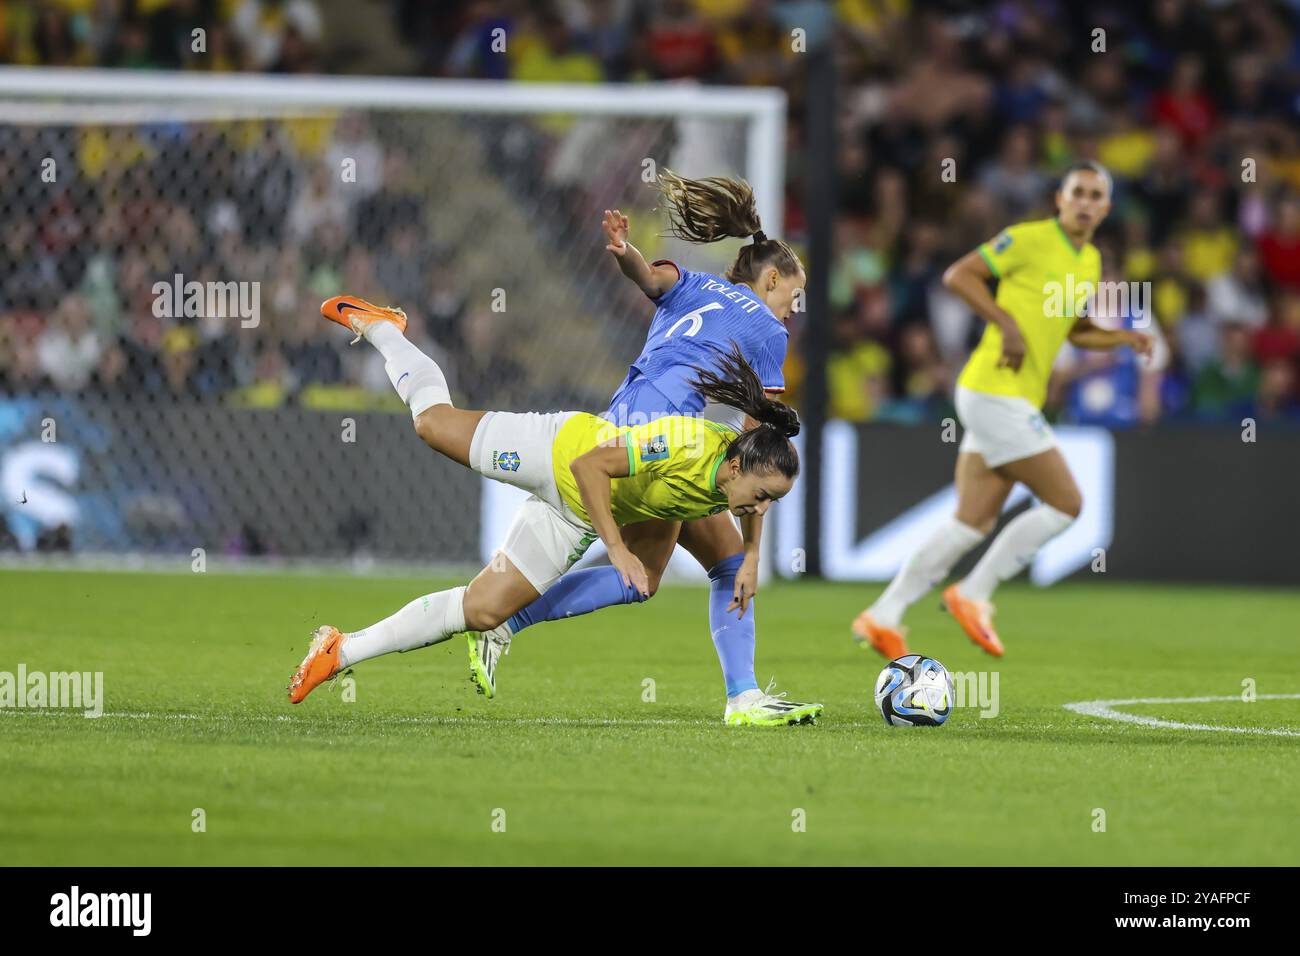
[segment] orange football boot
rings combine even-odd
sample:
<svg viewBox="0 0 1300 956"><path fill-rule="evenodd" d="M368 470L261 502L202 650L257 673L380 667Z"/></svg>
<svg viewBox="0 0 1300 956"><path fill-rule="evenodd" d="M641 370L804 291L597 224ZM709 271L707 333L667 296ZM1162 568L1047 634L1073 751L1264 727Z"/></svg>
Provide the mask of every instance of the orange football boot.
<svg viewBox="0 0 1300 956"><path fill-rule="evenodd" d="M945 608L963 629L969 638L987 652L995 656L1004 656L1004 647L992 625L993 606L989 602L970 599L960 595L956 584L952 584L943 593L943 601Z"/></svg>
<svg viewBox="0 0 1300 956"><path fill-rule="evenodd" d="M326 625L316 630L308 653L292 677L287 689L291 703L297 704L319 685L335 676L339 670L340 652L346 636L336 628Z"/></svg>
<svg viewBox="0 0 1300 956"><path fill-rule="evenodd" d="M320 311L324 317L345 327L357 336L352 341L353 345L362 338L362 334L374 321L386 321L394 324L403 334L407 327L407 318L405 312L399 308L391 308L378 306L358 297L345 295L332 297L321 304Z"/></svg>
<svg viewBox="0 0 1300 956"><path fill-rule="evenodd" d="M868 645L891 661L909 654L904 634L901 630L885 627L876 622L868 610L863 610L851 625L854 639L864 646Z"/></svg>

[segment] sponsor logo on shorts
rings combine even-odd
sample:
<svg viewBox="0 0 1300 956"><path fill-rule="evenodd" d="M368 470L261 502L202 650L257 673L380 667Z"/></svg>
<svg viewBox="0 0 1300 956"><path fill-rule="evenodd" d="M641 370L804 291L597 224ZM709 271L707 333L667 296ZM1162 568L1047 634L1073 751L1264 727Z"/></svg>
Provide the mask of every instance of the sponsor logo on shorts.
<svg viewBox="0 0 1300 956"><path fill-rule="evenodd" d="M514 451L499 452L494 450L492 454L492 470L499 469L504 471L517 472L521 463L521 459L518 453Z"/></svg>
<svg viewBox="0 0 1300 956"><path fill-rule="evenodd" d="M1046 425L1045 420L1041 414L1035 413L1029 417L1029 423L1030 428L1040 435L1045 433Z"/></svg>
<svg viewBox="0 0 1300 956"><path fill-rule="evenodd" d="M641 444L641 458L642 462L662 460L669 458L669 446L665 435L659 435L647 442Z"/></svg>
<svg viewBox="0 0 1300 956"><path fill-rule="evenodd" d="M596 539L598 535L594 532L589 532L583 534L573 550L568 556L567 561L570 566L580 560L591 545Z"/></svg>

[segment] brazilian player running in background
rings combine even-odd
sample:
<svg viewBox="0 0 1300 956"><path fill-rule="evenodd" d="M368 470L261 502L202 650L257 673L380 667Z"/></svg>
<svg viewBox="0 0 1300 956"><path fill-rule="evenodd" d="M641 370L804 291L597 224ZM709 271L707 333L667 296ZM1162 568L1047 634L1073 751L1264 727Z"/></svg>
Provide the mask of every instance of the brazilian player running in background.
<svg viewBox="0 0 1300 956"><path fill-rule="evenodd" d="M605 210L606 247L623 273L657 306L644 347L603 416L619 425L635 425L664 416L701 416L740 431L746 428L743 413L707 402L694 385L696 367L717 369L718 356L737 346L770 395L784 391L783 367L788 337L785 323L807 278L797 255L786 243L763 234L752 188L745 181L727 178L685 179L666 169L657 182L668 215L671 235L691 243L710 243L730 237L749 239L723 276L687 270L667 259L649 263L628 240L628 219L618 210ZM638 558L647 570L648 588L642 591L626 586L616 567L598 567L571 572L540 598L496 630L477 637L478 673L493 673L492 686L480 686L485 693L494 694L496 666L511 638L533 624L588 613L603 607L642 601L652 596L678 542L706 568L712 586L709 601L710 630L723 671L727 701L724 717L728 723L767 726L785 724L790 704L759 690L754 670L755 628L753 605L743 614L728 613L734 593L753 594L758 572L757 534L747 552L734 520L725 513L688 521L647 521L622 529L623 548Z"/></svg>
<svg viewBox="0 0 1300 956"><path fill-rule="evenodd" d="M948 576L955 563L990 534L1015 483L1026 484L1039 503L1007 524L968 576L944 590L944 605L969 637L989 653L1000 656L1004 648L992 624L994 588L1026 567L1047 542L1070 526L1083 507L1080 491L1041 413L1053 364L1065 339L1084 349L1130 348L1150 356L1154 340L1140 331L1099 329L1087 318L1101 272L1100 254L1090 240L1110 209L1112 180L1101 165L1086 161L1070 168L1056 194L1057 217L1014 225L951 265L942 281L989 324L958 379L955 400L964 431L955 471L958 507L907 560L882 595L853 622L854 636L892 659L908 653L901 622L905 610ZM996 298L989 292L989 280L997 280Z"/></svg>

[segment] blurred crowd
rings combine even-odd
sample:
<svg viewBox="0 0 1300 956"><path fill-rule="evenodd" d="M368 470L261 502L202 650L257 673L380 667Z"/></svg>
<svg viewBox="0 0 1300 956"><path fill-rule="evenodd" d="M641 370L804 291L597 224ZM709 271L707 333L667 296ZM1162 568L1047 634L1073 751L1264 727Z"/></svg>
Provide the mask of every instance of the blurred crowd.
<svg viewBox="0 0 1300 956"><path fill-rule="evenodd" d="M482 341L482 314L468 308L444 251L427 242L430 185L399 136L378 135L364 113L336 117L82 129L76 137L54 127L0 125L0 206L17 211L32 206L32 170L48 159L61 174L48 191L53 198L41 216L13 216L0 265L0 393L27 394L49 389L90 397L158 401L221 401L245 407L275 407L290 401L309 407L400 408L374 350L347 348L347 338L321 320L316 305L341 289L365 289L379 300L402 303L429 347L463 353L449 369L459 396L479 404L501 394L513 371L508 358ZM346 161L363 171L353 179L339 175Z"/></svg>
<svg viewBox="0 0 1300 956"><path fill-rule="evenodd" d="M1131 354L1062 353L1048 407L1060 419L1122 426L1166 418L1300 417L1300 41L1295 4L1260 2L942 2L836 1L833 6L840 142L838 219L831 294L834 310L828 381L832 415L851 420L926 420L949 413L954 379L984 325L939 282L945 266L1013 222L1053 215L1053 193L1063 170L1079 158L1099 159L1116 177L1112 213L1096 237L1109 281L1137 283L1142 293L1122 315L1098 315L1098 323L1145 328L1161 341L1153 362L1137 363ZM531 4L466 0L459 32L438 31L420 3L398 5L408 36L423 38L421 61L429 74L577 82L695 79L713 83L782 85L791 96L786 235L804 240L803 191L807 160L802 119L806 75L791 32L814 22L807 3L727 0ZM491 36L498 27L522 39L511 58L491 56ZM802 381L796 320L788 381Z"/></svg>
<svg viewBox="0 0 1300 956"><path fill-rule="evenodd" d="M316 0L34 0L11 2L0 3L0 62L24 65L150 69L292 73L320 72L324 66L325 39L322 12Z"/></svg>
<svg viewBox="0 0 1300 956"><path fill-rule="evenodd" d="M1057 419L1122 426L1168 419L1300 418L1300 36L1295 5L1279 2L1009 0L1001 3L833 0L831 29L838 74L838 213L832 281L831 415L851 420L922 421L949 414L952 383L983 325L940 284L944 267L1012 222L1052 215L1052 194L1063 169L1079 158L1099 159L1116 177L1113 210L1097 236L1108 281L1137 283L1145 294L1097 322L1146 328L1161 341L1154 362L1138 364L1128 352L1062 354L1049 407ZM168 140L168 130L150 131L151 176L136 166L99 170L105 151L44 142L36 128L0 126L1 202L20 202L13 161L61 148L84 175L35 214L10 223L1 275L0 385L13 392L41 385L274 404L291 398L328 403L357 385L383 395L382 371L363 367L319 331L313 297L338 288L383 288L393 301L415 304L435 341L449 349L472 343L466 393L510 379L514 371L465 311L465 293L424 234L428 210L419 202L418 162L353 116L322 132L264 123L249 134L210 130L211 142ZM804 244L806 69L794 32L817 21L803 0L517 0L397 0L379 5L422 73L437 76L587 83L659 80L784 86L790 97L784 238ZM331 64L324 4L307 0L52 2L3 5L1 47L10 62L294 71ZM203 282L233 275L264 276L262 309L282 318L246 355L214 326L154 317L147 283L174 271ZM168 187L167 165L196 148L232 151L220 202ZM386 171L376 191L341 190L315 158L357 154L366 149ZM806 374L797 355L805 330L795 316L787 376L795 401ZM203 24L222 60L189 53L193 24ZM338 237L359 223L386 223L381 233L344 247ZM311 149L293 150L296 135L325 137Z"/></svg>
<svg viewBox="0 0 1300 956"><path fill-rule="evenodd" d="M850 418L915 417L920 407L946 404L954 376L982 325L938 283L945 266L1011 222L1050 216L1062 170L1079 159L1097 159L1115 175L1112 211L1094 240L1103 255L1104 279L1141 293L1121 314L1099 314L1097 324L1143 328L1160 341L1153 363L1138 363L1131 354L1064 351L1057 366L1049 407L1060 419L1120 426L1166 418L1214 420L1300 416L1300 142L1296 127L1300 60L1294 8L1266 3L1203 4L1160 0L1147 4L991 3L980 17L931 14L902 20L885 29L886 61L844 50L840 220L834 285L836 354L831 367L833 412ZM950 161L954 182L939 175Z"/></svg>

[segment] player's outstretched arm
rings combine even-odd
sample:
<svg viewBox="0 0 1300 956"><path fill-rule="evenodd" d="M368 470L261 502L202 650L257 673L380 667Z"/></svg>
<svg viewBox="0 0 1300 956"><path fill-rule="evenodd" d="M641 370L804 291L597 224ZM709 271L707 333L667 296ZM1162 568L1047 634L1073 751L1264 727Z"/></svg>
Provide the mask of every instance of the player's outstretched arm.
<svg viewBox="0 0 1300 956"><path fill-rule="evenodd" d="M1139 355L1150 356L1154 348L1154 340L1152 336L1138 331L1125 329L1112 330L1099 328L1085 316L1076 321L1068 336L1070 343L1079 348L1094 350L1107 350L1130 345Z"/></svg>
<svg viewBox="0 0 1300 956"><path fill-rule="evenodd" d="M733 598L726 610L738 610L738 616L743 618L749 603L756 595L758 583L758 569L763 516L758 514L743 515L740 519L744 548L744 556L741 567L737 572Z"/></svg>
<svg viewBox="0 0 1300 956"><path fill-rule="evenodd" d="M648 576L642 563L625 544L612 512L610 480L614 478L626 477L631 473L628 452L620 437L597 447L573 460L570 466L581 500L593 527L605 545L612 565L621 572L624 585L634 587L644 596L649 596Z"/></svg>
<svg viewBox="0 0 1300 956"><path fill-rule="evenodd" d="M943 285L962 298L984 321L997 326L1002 333L1003 353L998 365L1018 371L1024 359L1026 347L1023 337L1013 317L997 305L987 283L994 276L990 268L978 251L972 251L951 265L943 275Z"/></svg>
<svg viewBox="0 0 1300 956"><path fill-rule="evenodd" d="M651 266L631 243L627 241L629 219L616 209L612 211L607 209L602 223L607 239L606 249L613 254L623 274L634 282L651 299L657 298L670 289L679 278L676 268L668 265Z"/></svg>

